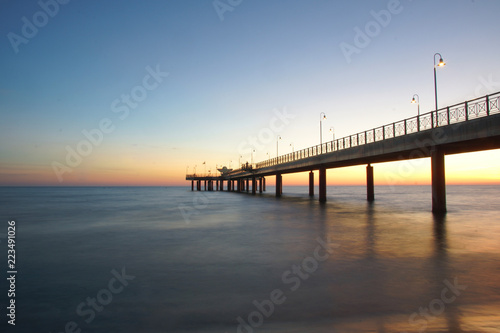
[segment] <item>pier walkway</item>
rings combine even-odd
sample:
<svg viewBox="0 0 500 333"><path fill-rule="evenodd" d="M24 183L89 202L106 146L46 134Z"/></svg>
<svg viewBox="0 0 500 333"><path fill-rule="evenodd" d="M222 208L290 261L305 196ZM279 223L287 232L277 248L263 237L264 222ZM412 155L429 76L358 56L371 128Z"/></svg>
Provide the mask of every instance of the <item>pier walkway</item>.
<svg viewBox="0 0 500 333"><path fill-rule="evenodd" d="M282 175L285 174L309 171L309 195L314 197L314 170L319 170L319 202L326 202L326 170L341 167L360 165L366 165L367 200L374 201L374 170L371 164L427 157L431 157L432 201L432 211L438 213L446 212L445 159L445 155L473 152L500 148L500 92L450 106L378 127L270 159L251 165L244 165L240 169L222 172L220 176L186 175L186 180L191 180L191 189L201 190L201 183L205 183L204 190L224 190L224 182L228 191L245 191L254 193L265 191L265 176L276 176L276 197L282 196Z"/></svg>

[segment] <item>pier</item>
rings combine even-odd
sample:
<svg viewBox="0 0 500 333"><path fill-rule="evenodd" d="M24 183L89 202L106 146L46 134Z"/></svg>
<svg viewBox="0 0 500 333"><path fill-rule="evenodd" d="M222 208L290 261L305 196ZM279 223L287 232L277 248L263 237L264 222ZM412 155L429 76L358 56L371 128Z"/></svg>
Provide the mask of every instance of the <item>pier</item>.
<svg viewBox="0 0 500 333"><path fill-rule="evenodd" d="M246 164L235 170L220 169L221 176L211 176L191 174L186 175L186 180L191 181L191 189L203 190L225 190L239 192L250 192L254 194L265 191L265 176L276 176L276 198L283 194L283 184L282 175L309 171L309 195L314 196L314 171L319 171L319 201L323 203L327 200L327 183L326 170L349 166L366 165L367 201L375 201L374 174L374 164L379 163L430 157L432 193L432 212L437 213L446 213L445 156L500 148L500 92L467 101L361 132L250 165Z"/></svg>

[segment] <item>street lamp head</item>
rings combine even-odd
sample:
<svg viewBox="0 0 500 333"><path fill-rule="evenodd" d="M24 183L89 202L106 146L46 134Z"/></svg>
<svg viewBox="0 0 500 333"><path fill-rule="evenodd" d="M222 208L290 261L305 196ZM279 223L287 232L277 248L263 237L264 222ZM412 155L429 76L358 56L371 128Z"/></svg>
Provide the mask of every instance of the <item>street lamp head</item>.
<svg viewBox="0 0 500 333"><path fill-rule="evenodd" d="M442 67L446 65L446 64L443 59L441 54L439 53L435 53L434 58L434 65L437 67ZM436 64L436 56L439 56L439 61L437 65Z"/></svg>
<svg viewBox="0 0 500 333"><path fill-rule="evenodd" d="M413 104L417 103L416 102L415 98L413 97L412 101L410 102Z"/></svg>

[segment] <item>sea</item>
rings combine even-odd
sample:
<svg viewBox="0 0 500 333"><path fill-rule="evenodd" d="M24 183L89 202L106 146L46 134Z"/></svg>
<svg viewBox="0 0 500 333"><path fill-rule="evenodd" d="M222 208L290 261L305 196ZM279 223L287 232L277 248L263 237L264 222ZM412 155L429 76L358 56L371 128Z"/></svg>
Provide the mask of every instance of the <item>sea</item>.
<svg viewBox="0 0 500 333"><path fill-rule="evenodd" d="M180 187L0 187L0 225L1 273L0 292L2 332L103 333L224 332L500 332L500 186L451 186L447 188L448 213L441 215L431 214L431 186L376 186L374 203L366 201L366 188L361 186L329 186L325 205L308 196L308 187L283 187L283 197L276 199L272 185L263 194L192 191L190 186ZM16 256L14 266L8 267L8 251Z"/></svg>

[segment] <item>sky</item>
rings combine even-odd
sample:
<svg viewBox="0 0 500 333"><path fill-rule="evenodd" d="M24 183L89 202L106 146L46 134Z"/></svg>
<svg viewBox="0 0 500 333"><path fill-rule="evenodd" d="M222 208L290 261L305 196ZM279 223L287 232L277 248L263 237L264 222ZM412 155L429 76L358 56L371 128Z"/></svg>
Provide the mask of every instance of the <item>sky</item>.
<svg viewBox="0 0 500 333"><path fill-rule="evenodd" d="M0 185L49 185L53 186L92 185L186 185L185 173L212 173L220 166L236 168L239 163L261 161L275 156L278 135L278 153L282 154L319 144L320 113L327 114L323 123L323 142L415 116L418 108L409 101L418 93L422 113L434 110L433 55L440 53L447 65L437 72L439 108L500 91L500 67L498 62L500 27L498 17L500 2L496 0L392 0L388 1L278 0L194 0L99 1L57 0L26 1L0 0ZM500 150L446 156L447 184L500 184ZM423 160L374 164L376 184L430 184L430 160ZM359 185L365 182L364 166L328 170L328 184ZM285 176L285 185L307 184L307 174Z"/></svg>

